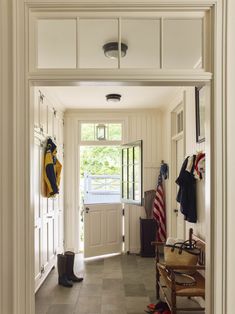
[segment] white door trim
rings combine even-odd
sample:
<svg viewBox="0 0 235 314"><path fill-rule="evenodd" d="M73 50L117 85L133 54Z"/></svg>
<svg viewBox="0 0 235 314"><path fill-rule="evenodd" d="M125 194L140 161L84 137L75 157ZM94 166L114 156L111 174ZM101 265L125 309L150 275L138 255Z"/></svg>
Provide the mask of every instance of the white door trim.
<svg viewBox="0 0 235 314"><path fill-rule="evenodd" d="M183 144L184 156L185 154L185 92L184 90L182 99L178 103L176 107L171 111L171 174L170 178L171 182L171 206L170 208L171 212L170 216L171 222L171 235L177 236L176 233L177 229L176 228L177 220L176 215L173 210L176 206L176 185L175 181L178 175L177 170L176 159L177 161L177 141L181 139L183 139ZM183 112L183 131L179 133L175 133L173 136L172 130L177 128L176 127L177 119L175 116L178 112L182 110Z"/></svg>
<svg viewBox="0 0 235 314"><path fill-rule="evenodd" d="M13 74L13 80L11 76L11 67L4 67L0 79L5 80L10 74L9 80L13 85L9 84L7 91L9 95L13 94L13 132L10 153L13 157L13 177L10 194L14 202L12 212L11 201L6 202L0 217L12 220L13 248L12 252L6 251L8 260L13 262L13 297L11 301L13 305L13 314L34 314L34 300L33 293L34 289L33 270L33 214L30 172L32 160L30 150L32 146L32 137L33 131L29 121L32 116L32 108L30 108L30 80L33 76L27 77L27 52L24 45L26 36L24 27L25 5L23 0L11 0L14 16L8 15L9 11L3 6L1 14L3 24L5 18L9 19L9 25L13 25L13 35L8 37L4 43L1 38L1 46L13 43L13 56L12 60ZM227 23L224 18L228 10L226 1L201 1L198 5L196 1L185 1L181 1L182 7L188 4L196 6L203 6L213 4L213 10L215 14L214 25L215 40L213 44L214 50L214 84L212 94L212 102L213 106L207 113L213 117L214 135L210 131L210 126L206 126L206 134L213 147L206 146L207 162L207 174L206 187L207 191L212 190L212 195L206 197L206 204L207 220L214 222L214 227L207 229L207 239L211 244L207 258L207 263L209 278L207 282L207 314L226 314L226 283L227 277L226 268L226 195L224 190L226 175L225 163L226 159L225 150L225 115L226 93L226 56L225 52L227 31L226 27ZM197 82L197 76L185 76L180 81L166 74L165 78L161 76L162 82L179 82L192 83ZM12 102L10 98L5 98L4 107L11 115ZM213 165L209 164L212 148L217 158L213 158ZM130 77L118 77L120 81L130 80ZM2 271L10 272L9 267L4 265ZM176 7L178 1L168 1L169 7L173 2ZM214 180L215 174L222 179L218 181ZM1 292L4 288L5 282L1 281ZM216 263L211 260L210 256L215 257ZM46 72L40 77L46 79ZM6 160L9 155L5 155L2 161ZM144 3L141 8L145 8L148 4ZM96 76L95 80L102 79ZM8 60L5 55L3 60ZM1 168L5 166L3 161ZM154 76L153 81L158 79ZM6 303L5 308L9 309ZM159 6L164 5L159 2ZM90 75L90 79L95 78ZM149 80L148 75L145 80ZM87 76L82 78L86 80Z"/></svg>

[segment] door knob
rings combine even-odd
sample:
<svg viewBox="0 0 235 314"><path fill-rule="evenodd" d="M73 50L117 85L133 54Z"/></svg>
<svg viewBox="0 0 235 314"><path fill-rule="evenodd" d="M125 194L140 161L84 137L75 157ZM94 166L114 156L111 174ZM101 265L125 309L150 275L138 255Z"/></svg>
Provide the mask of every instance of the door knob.
<svg viewBox="0 0 235 314"><path fill-rule="evenodd" d="M178 209L176 209L172 210L176 213L178 213Z"/></svg>
<svg viewBox="0 0 235 314"><path fill-rule="evenodd" d="M85 209L87 214L89 212L89 208L87 207Z"/></svg>

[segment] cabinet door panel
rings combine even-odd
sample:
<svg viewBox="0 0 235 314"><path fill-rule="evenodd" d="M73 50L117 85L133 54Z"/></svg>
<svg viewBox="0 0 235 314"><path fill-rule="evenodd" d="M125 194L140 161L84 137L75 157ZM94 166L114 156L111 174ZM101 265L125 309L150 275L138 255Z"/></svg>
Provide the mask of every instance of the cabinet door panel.
<svg viewBox="0 0 235 314"><path fill-rule="evenodd" d="M42 233L43 231L42 238L42 263L44 266L44 268L46 268L49 262L48 249L48 237L49 229L48 222L44 217L43 222L43 228Z"/></svg>
<svg viewBox="0 0 235 314"><path fill-rule="evenodd" d="M63 211L59 211L58 216L58 251L62 251L63 249L64 228Z"/></svg>
<svg viewBox="0 0 235 314"><path fill-rule="evenodd" d="M54 200L51 198L49 198L48 201L48 214L49 214L53 213L54 207Z"/></svg>
<svg viewBox="0 0 235 314"><path fill-rule="evenodd" d="M37 92L36 94L35 92L34 97L34 128L37 132L40 127L40 98Z"/></svg>
<svg viewBox="0 0 235 314"><path fill-rule="evenodd" d="M47 110L48 114L48 135L53 137L54 131L54 109L50 106L48 106L48 112Z"/></svg>
<svg viewBox="0 0 235 314"><path fill-rule="evenodd" d="M54 139L57 143L58 145L59 135L59 118L57 113L54 117L53 124L53 130L54 134L53 135Z"/></svg>
<svg viewBox="0 0 235 314"><path fill-rule="evenodd" d="M40 184L41 180L40 165L40 147L41 143L39 139L35 138L34 149L34 214L35 222L40 216Z"/></svg>
<svg viewBox="0 0 235 314"><path fill-rule="evenodd" d="M54 216L53 218L49 218L48 221L48 254L49 262L52 258L53 259L55 251L55 245L54 241L55 241L54 229L55 231L54 226Z"/></svg>
<svg viewBox="0 0 235 314"><path fill-rule="evenodd" d="M42 131L44 135L47 135L48 134L48 130L47 125L48 124L47 119L47 102L45 97L42 99L40 99L40 125L41 131Z"/></svg>
<svg viewBox="0 0 235 314"><path fill-rule="evenodd" d="M35 227L35 237L34 241L35 245L35 280L36 280L40 279L41 275L41 268L42 264L41 257L41 228Z"/></svg>

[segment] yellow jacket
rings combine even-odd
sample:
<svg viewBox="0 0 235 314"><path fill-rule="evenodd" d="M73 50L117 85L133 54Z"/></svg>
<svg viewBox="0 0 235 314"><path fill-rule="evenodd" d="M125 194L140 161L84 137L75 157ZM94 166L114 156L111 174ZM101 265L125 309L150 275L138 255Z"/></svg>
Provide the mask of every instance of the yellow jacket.
<svg viewBox="0 0 235 314"><path fill-rule="evenodd" d="M47 141L46 151L45 153L43 174L46 185L46 194L48 198L51 197L56 196L54 195L59 194L60 176L62 168L61 164L58 160L56 156L57 152L57 147L50 137Z"/></svg>

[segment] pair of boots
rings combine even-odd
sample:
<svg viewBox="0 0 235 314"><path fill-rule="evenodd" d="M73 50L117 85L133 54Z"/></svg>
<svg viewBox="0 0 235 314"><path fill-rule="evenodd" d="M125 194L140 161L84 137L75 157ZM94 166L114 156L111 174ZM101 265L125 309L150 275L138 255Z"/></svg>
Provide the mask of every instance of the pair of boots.
<svg viewBox="0 0 235 314"><path fill-rule="evenodd" d="M57 262L58 276L59 274L58 280L58 284L63 286L66 287L71 287L73 286L73 282L80 282L84 279L82 278L80 278L75 275L73 270L74 266L75 253L70 251L67 251L63 254L58 254L57 257Z"/></svg>

